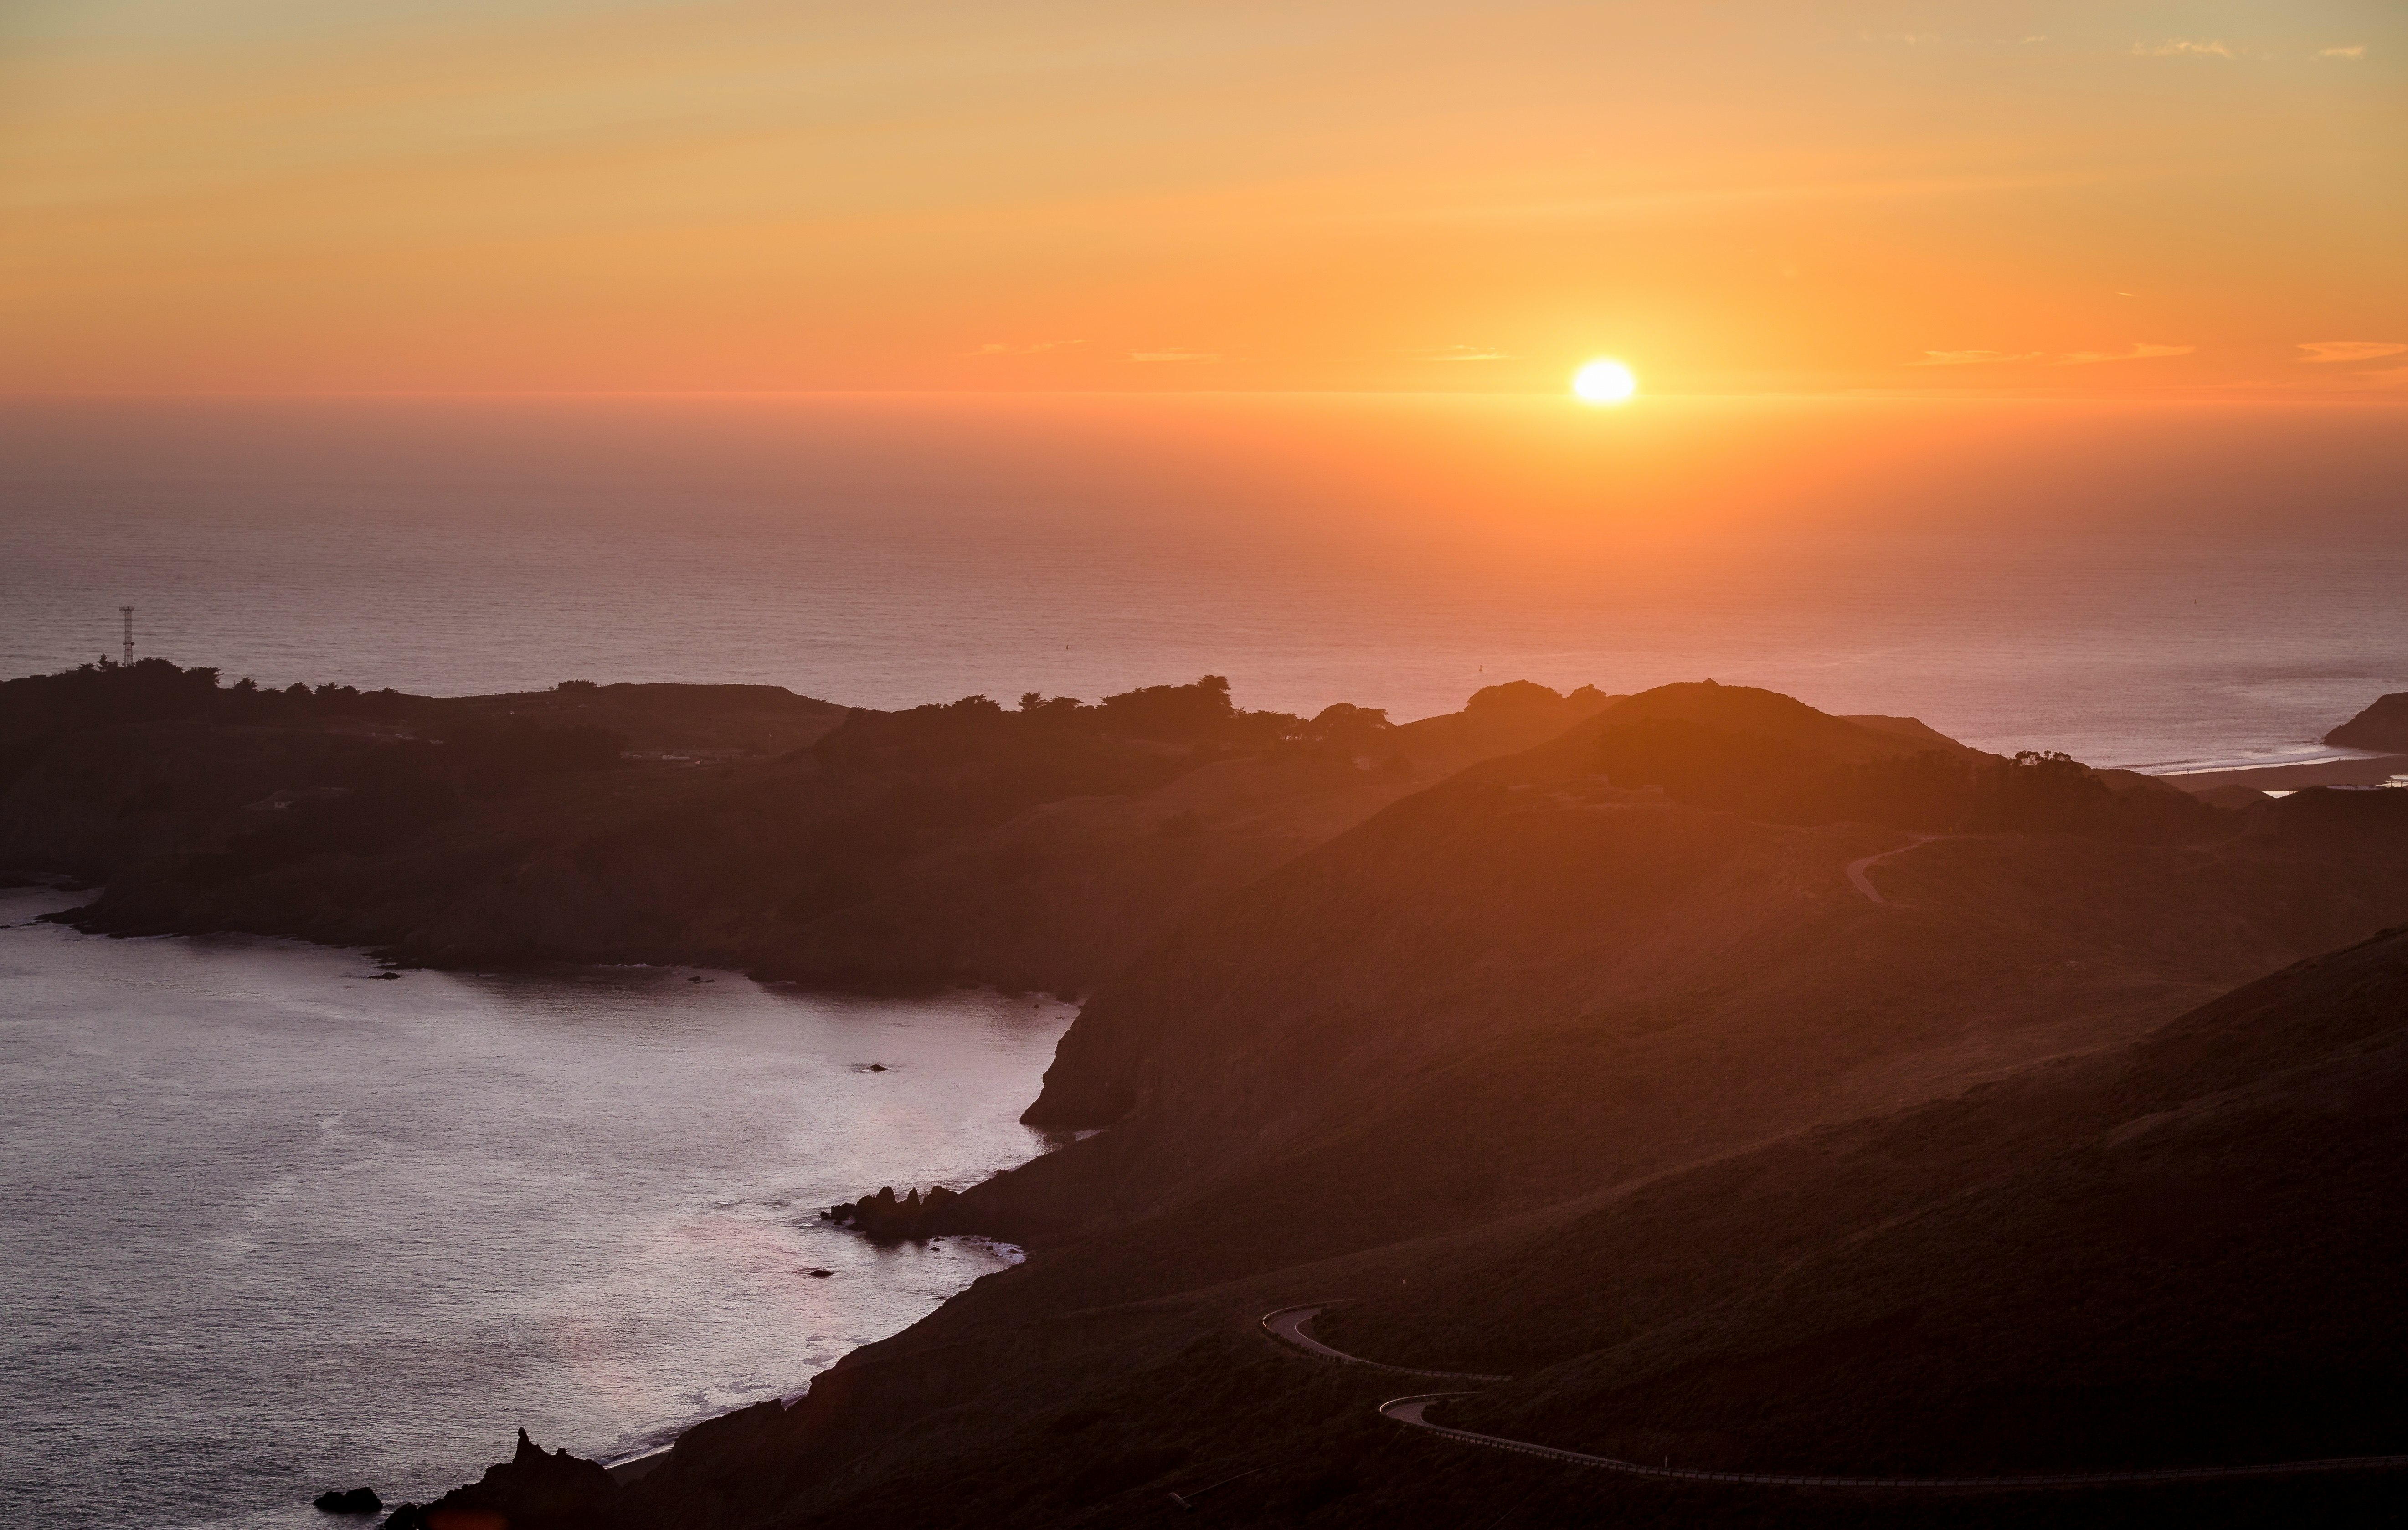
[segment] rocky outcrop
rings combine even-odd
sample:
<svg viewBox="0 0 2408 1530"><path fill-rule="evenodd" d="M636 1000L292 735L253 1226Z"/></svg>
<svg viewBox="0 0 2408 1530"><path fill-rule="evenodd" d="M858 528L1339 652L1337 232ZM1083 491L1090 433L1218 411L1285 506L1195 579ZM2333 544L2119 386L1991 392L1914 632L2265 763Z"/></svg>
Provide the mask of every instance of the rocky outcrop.
<svg viewBox="0 0 2408 1530"><path fill-rule="evenodd" d="M856 1202L838 1203L822 1214L822 1219L862 1232L877 1242L896 1242L919 1239L957 1229L947 1217L959 1197L955 1192L940 1186L932 1188L924 1198L915 1187L899 1200L891 1187L884 1187L874 1196L865 1196Z"/></svg>
<svg viewBox="0 0 2408 1530"><path fill-rule="evenodd" d="M512 1460L491 1466L478 1482L451 1492L428 1506L402 1505L387 1520L382 1530L435 1530L446 1524L506 1524L511 1530L591 1530L612 1522L621 1491L603 1466L562 1450L546 1452L521 1428Z"/></svg>
<svg viewBox="0 0 2408 1530"><path fill-rule="evenodd" d="M2408 751L2408 692L2386 694L2344 723L2328 733L2321 741L2330 745L2372 751Z"/></svg>

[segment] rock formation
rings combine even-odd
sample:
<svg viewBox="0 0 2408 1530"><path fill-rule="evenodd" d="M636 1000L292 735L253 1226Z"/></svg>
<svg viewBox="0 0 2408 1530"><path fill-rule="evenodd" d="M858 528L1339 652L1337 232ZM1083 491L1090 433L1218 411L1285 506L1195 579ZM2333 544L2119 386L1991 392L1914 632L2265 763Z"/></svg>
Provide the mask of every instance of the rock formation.
<svg viewBox="0 0 2408 1530"><path fill-rule="evenodd" d="M836 1204L822 1213L822 1219L862 1232L878 1243L922 1239L939 1233L960 1230L947 1217L960 1197L954 1191L940 1186L932 1188L924 1198L915 1187L898 1200L891 1187L883 1187L875 1196L864 1196L858 1201Z"/></svg>
<svg viewBox="0 0 2408 1530"><path fill-rule="evenodd" d="M563 1450L548 1452L536 1445L522 1427L512 1460L491 1466L478 1482L455 1490L428 1505L402 1505L385 1523L384 1530L444 1530L445 1525L506 1527L509 1530L594 1530L612 1523L621 1491L603 1466Z"/></svg>
<svg viewBox="0 0 2408 1530"><path fill-rule="evenodd" d="M2386 694L2343 724L2329 732L2322 741L2328 744L2370 751L2408 752L2408 692Z"/></svg>

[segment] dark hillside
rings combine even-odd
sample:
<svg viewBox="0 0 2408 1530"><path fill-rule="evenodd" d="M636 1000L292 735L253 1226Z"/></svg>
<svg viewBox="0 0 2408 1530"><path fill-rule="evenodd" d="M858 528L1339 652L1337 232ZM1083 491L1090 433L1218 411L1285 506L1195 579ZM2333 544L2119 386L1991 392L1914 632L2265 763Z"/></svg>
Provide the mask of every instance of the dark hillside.
<svg viewBox="0 0 2408 1530"><path fill-rule="evenodd" d="M2197 1392L2187 1459L2237 1459L2316 1439L2355 1448L2331 1408L2275 1433L2214 1410L2258 1384L2283 1397L2338 1373L2248 1370L2248 1342L2202 1328L2218 1281L2270 1280L2280 1251L2352 1250L2368 1273L2327 1289L2347 1307L2398 1267L2385 1233L2350 1234L2376 1181L2291 1184L2300 1214L2186 1289L2152 1280L2182 1260L2116 1264L2162 1233L2184 1260L2222 1148L2180 1131L2164 1140L2209 1155L2125 1188L2049 1165L2130 1121L2210 1096L2263 1062L2185 1052L2162 1081L2132 1049L2171 1019L2313 951L2361 939L2408 909L2408 805L2396 794L2303 794L2172 845L2064 832L1917 836L1874 824L1771 822L1564 768L1553 744L1404 799L1184 925L1094 996L1066 1042L1032 1119L1103 1130L947 1204L950 1224L1028 1237L1033 1255L896 1338L851 1355L793 1408L760 1408L691 1433L666 1468L608 1506L631 1525L859 1523L933 1513L1011 1524L1118 1523L1162 1509L1166 1493L1258 1467L1222 1509L1250 1523L1463 1524L1533 1491L1528 1463L1472 1457L1375 1419L1370 1404L1411 1384L1286 1357L1251 1331L1261 1311L1299 1301L1357 1298L1324 1319L1325 1336L1407 1366L1555 1367L1463 1410L1600 1439L1631 1397L1672 1422L1658 1454L1770 1460L1861 1448L1876 1427L1937 1461L2050 1460L2069 1440L2021 1420L2024 1395L2073 1420L2146 1409L2149 1367ZM1645 1523L2042 1523L1979 1503L1906 1509L1602 1484L1551 1498L1546 1523L1612 1513ZM2067 1391L2029 1369L1975 1374L2038 1319L2033 1290L2109 1292L2117 1267L2140 1282L2034 1355L2096 1355ZM2274 1501L2345 1518L2366 1507L2361 1487L2290 1485L2287 1497L2184 1490L2149 1502L2191 1523L2241 1523ZM1677 721L1753 732L1787 710L1742 693L1726 719L1687 687ZM1796 1388L1824 1372L1899 1390L1935 1421L1916 1432L1906 1405ZM2076 1200L2072 1262L2051 1264L2045 1208ZM2281 1107L2350 1153L2350 1116L2302 1112L2313 1092ZM2170 1438L2130 1429L2085 1448L2138 1460ZM2129 1501L2091 1495L2063 1523L2118 1523ZM2191 1313L2146 1344L2111 1316ZM2347 1040L2296 1049L2301 1066L2346 1068ZM1840 720L1805 721L1793 736L1856 748ZM2374 1356L2389 1329L2335 1327ZM1797 1324L1812 1341L1788 1359L1772 1338ZM2275 1309L2225 1289L2250 1324ZM1962 1384L1912 1373L1970 1366ZM1981 1262L1990 1228L2009 1257Z"/></svg>
<svg viewBox="0 0 2408 1530"><path fill-rule="evenodd" d="M108 884L79 922L119 934L245 930L379 947L408 962L482 965L532 960L685 962L741 966L766 976L879 983L982 980L1021 988L1082 991L1191 911L1465 764L1547 738L1612 699L1525 686L1447 717L1394 726L1379 711L1340 705L1310 720L1233 708L1225 680L1142 688L1093 705L1030 694L1010 708L982 697L892 713L847 710L766 686L564 685L530 694L438 699L328 685L267 692L155 660L1 683L0 873L59 874Z"/></svg>
<svg viewBox="0 0 2408 1530"><path fill-rule="evenodd" d="M1911 720L1878 719L1850 720L1825 714L1786 695L1750 687L1723 686L1711 680L1666 685L1619 701L1613 708L1535 749L1469 772L1469 779L1521 783L1571 781L1599 773L1598 739L1610 732L1648 724L1701 726L1847 764L1912 757L1924 752L1969 753L1965 747L1924 728Z"/></svg>
<svg viewBox="0 0 2408 1530"><path fill-rule="evenodd" d="M1531 1374L1453 1410L1471 1427L1648 1458L1781 1469L1999 1470L2238 1462L2408 1451L2408 1321L2397 1301L2408 1240L2396 1210L2408 1192L2408 931L2397 931L2256 982L2124 1049L2044 1068L1905 1114L1816 1134L1670 1179L1449 1271L1414 1296L1383 1295L1323 1325L1378 1352L1471 1356Z"/></svg>
<svg viewBox="0 0 2408 1530"><path fill-rule="evenodd" d="M843 709L766 686L598 685L570 681L550 693L457 698L426 697L329 684L262 691L246 679L226 686L217 671L149 659L0 682L0 871L65 873L97 881L164 858L229 851L260 868L327 851L343 854L413 842L477 800L541 796L571 779L603 771L767 754L806 745L838 724ZM213 863L222 882L229 863Z"/></svg>
<svg viewBox="0 0 2408 1530"><path fill-rule="evenodd" d="M1473 772L1473 779L1539 783L1602 777L1622 787L1659 786L1679 800L1770 822L1805 824L1859 821L1934 833L2042 832L2160 843L2208 838L2216 833L2215 812L2188 794L2130 772L2097 772L2061 754L2024 751L2011 760L1971 750L1908 719L1831 717L1774 693L1707 683L1665 686L1631 698L1526 755L1489 762Z"/></svg>
<svg viewBox="0 0 2408 1530"><path fill-rule="evenodd" d="M2329 843L2329 793L2295 796L2212 844L2139 847L2080 836L1989 834L1916 840L1865 824L1790 827L1598 782L1501 784L1513 765L1500 760L1398 806L1177 936L1090 1004L1064 1043L1031 1122L1113 1130L973 1194L973 1211L1024 1233L1156 1214L1211 1188L1250 1208L1227 1240L1169 1259L1241 1260L1240 1247L1328 1248L1547 1201L1808 1123L1887 1109L2035 1060L2124 1039L2223 987L2380 925L2408 905L2408 860L2367 851L2408 827L2408 804L2363 794L2340 804L2358 822ZM1853 864L1888 901L1876 903L1851 885Z"/></svg>

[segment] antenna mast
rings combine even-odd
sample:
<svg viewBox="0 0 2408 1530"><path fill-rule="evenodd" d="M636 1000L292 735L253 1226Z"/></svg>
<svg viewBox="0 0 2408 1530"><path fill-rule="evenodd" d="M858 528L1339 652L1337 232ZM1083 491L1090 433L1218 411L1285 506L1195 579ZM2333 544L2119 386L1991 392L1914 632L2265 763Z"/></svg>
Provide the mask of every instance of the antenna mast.
<svg viewBox="0 0 2408 1530"><path fill-rule="evenodd" d="M134 608L131 604L121 606L123 627L122 665L129 666L134 663Z"/></svg>

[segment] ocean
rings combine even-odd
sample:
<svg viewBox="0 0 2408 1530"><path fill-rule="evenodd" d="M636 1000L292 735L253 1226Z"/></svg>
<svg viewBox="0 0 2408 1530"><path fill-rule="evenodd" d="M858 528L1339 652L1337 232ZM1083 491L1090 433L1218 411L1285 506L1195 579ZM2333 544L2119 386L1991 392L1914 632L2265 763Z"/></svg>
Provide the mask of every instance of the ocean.
<svg viewBox="0 0 2408 1530"><path fill-rule="evenodd" d="M1531 401L1204 399L868 399L96 402L0 405L0 674L34 673L119 651L119 607L136 606L136 649L275 685L331 681L452 694L548 687L561 679L765 681L844 704L892 708L974 694L1082 695L1224 674L1240 705L1307 713L1346 700L1404 719L1456 708L1479 686L1514 679L1620 692L1699 677L1781 689L1828 711L1908 714L1984 749L2057 748L2096 765L2163 767L2315 757L2317 737L2408 676L2408 408L2126 409L1827 403L1677 404L1602 421Z"/></svg>
<svg viewBox="0 0 2408 1530"><path fill-rule="evenodd" d="M323 1523L309 1500L325 1489L373 1485L389 1503L434 1496L509 1455L514 1431L606 1461L643 1452L696 1421L768 1397L793 1394L846 1351L902 1329L1016 1251L971 1238L882 1249L816 1220L820 1208L884 1185L968 1184L1045 1150L1018 1121L1072 1012L1064 1005L968 990L914 998L840 997L754 984L735 974L624 968L489 976L416 972L384 982L358 954L261 938L108 939L29 921L71 896L0 892L0 1524L267 1530Z"/></svg>

